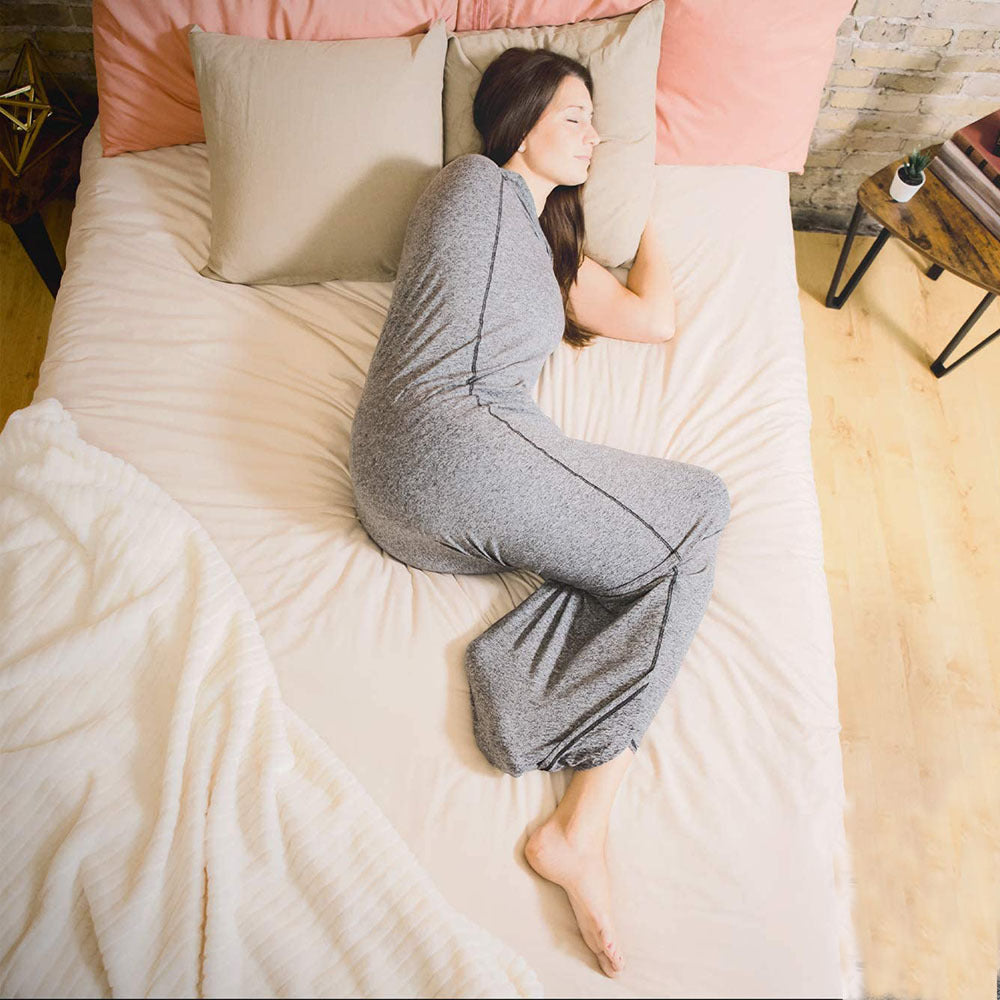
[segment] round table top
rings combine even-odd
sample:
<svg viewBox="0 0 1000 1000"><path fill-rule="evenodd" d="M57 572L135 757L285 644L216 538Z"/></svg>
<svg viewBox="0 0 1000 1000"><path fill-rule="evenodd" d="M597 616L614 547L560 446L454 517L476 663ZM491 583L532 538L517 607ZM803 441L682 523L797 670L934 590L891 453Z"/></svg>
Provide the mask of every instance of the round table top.
<svg viewBox="0 0 1000 1000"><path fill-rule="evenodd" d="M894 235L919 251L933 262L988 291L1000 294L1000 240L944 184L932 171L925 170L925 184L906 202L896 202L889 197L889 189L893 176L907 157L902 157L866 179L858 189L858 200L864 210L880 222ZM924 151L936 156L942 143L927 147Z"/></svg>

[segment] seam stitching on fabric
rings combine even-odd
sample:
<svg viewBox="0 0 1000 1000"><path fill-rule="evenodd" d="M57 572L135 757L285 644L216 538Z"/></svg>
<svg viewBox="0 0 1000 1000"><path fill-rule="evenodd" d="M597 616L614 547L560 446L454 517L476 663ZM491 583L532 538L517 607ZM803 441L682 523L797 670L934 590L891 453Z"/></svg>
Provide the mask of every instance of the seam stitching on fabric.
<svg viewBox="0 0 1000 1000"><path fill-rule="evenodd" d="M647 676L654 671L658 659L666 624L668 617L672 599L672 596L678 573L677 566L673 570L671 580L668 589L664 613L662 618L656 645L653 655L651 663L646 675Z"/></svg>
<svg viewBox="0 0 1000 1000"><path fill-rule="evenodd" d="M669 550L668 554L656 564L653 568L677 553L677 549L670 544L653 526L625 503L595 484L547 451L497 414L492 411L490 404L482 402L477 394L475 398L478 404L485 407L490 414L503 423L516 434L562 467L581 480L616 503L634 517L656 536ZM643 576L651 570L646 570L638 576ZM611 588L613 590L626 584L621 584Z"/></svg>
<svg viewBox="0 0 1000 1000"><path fill-rule="evenodd" d="M572 746L602 721L636 697L649 686L650 681L645 681L642 686L599 718L561 748L548 765L549 769L559 761ZM662 617L656 647L653 654L650 666L639 680L649 677L655 669L658 658L666 623L668 618L678 571L676 566L673 571L666 598L664 613ZM638 746L632 738L629 743L637 750Z"/></svg>
<svg viewBox="0 0 1000 1000"><path fill-rule="evenodd" d="M539 233L534 224L538 223L538 228L541 228L537 215L533 218L528 208L518 194L514 194L517 202L521 207L532 226L532 230L537 239L545 245L550 257L553 256L552 248L543 232ZM516 183L505 174L501 174L502 181L512 184Z"/></svg>
<svg viewBox="0 0 1000 1000"><path fill-rule="evenodd" d="M678 573L677 566L673 570L670 584L669 584L663 617L662 616L656 647L653 654L650 666L643 676L648 677L655 669L659 657L659 653L666 624L668 620L674 588ZM634 737L629 742L637 753L638 751L638 744Z"/></svg>
<svg viewBox="0 0 1000 1000"><path fill-rule="evenodd" d="M677 553L677 549L671 549L671 551L665 556L652 566L628 580L627 580L608 589L612 590L618 590L631 584L652 572Z"/></svg>
<svg viewBox="0 0 1000 1000"><path fill-rule="evenodd" d="M477 377L477 363L479 349L482 337L486 307L491 286L501 227L503 200L503 178L501 174L501 183L499 193L497 222L493 248L487 280L483 298L471 368L472 373L467 381L469 395L473 395L473 384ZM479 401L476 395L477 404Z"/></svg>
<svg viewBox="0 0 1000 1000"><path fill-rule="evenodd" d="M549 769L560 761L563 756L588 733L611 715L618 711L637 697L648 687L649 681L641 686L605 712L596 720L590 724L556 751L554 756L550 756L550 760L545 769Z"/></svg>

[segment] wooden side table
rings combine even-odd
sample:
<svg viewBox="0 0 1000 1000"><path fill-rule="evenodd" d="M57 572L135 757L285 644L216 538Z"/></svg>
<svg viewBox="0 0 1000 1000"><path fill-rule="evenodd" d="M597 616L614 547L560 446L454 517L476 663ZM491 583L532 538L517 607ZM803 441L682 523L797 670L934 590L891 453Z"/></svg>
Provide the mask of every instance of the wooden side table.
<svg viewBox="0 0 1000 1000"><path fill-rule="evenodd" d="M45 203L57 196L72 195L79 181L82 145L96 118L97 104L95 98L73 94L73 99L83 118L83 124L42 158L16 177L0 163L0 219L10 225L53 296L57 294L62 275L62 269L44 226L40 210Z"/></svg>
<svg viewBox="0 0 1000 1000"><path fill-rule="evenodd" d="M905 161L901 158L865 180L858 189L857 202L825 301L827 308L841 308L890 236L896 236L931 260L927 275L934 281L947 269L988 292L941 353L930 365L931 371L939 378L959 365L1000 335L1000 330L995 331L946 367L945 362L1000 291L1000 241L945 185L932 171L925 171L925 183L908 202L894 202L889 195L889 186L896 170ZM874 242L838 295L836 291L859 223L865 211L883 225ZM936 155L941 143L926 148L925 152Z"/></svg>

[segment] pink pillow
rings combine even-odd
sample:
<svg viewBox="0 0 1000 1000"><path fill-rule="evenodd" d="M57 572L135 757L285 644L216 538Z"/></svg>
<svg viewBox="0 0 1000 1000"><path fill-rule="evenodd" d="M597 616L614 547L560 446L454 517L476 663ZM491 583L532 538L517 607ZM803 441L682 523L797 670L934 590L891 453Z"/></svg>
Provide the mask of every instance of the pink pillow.
<svg viewBox="0 0 1000 1000"><path fill-rule="evenodd" d="M834 56L836 30L853 5L853 0L666 0L657 88L657 163L702 165L746 164L803 174L824 85ZM619 0L481 0L489 9L476 27L527 27L609 17L639 9L644 4Z"/></svg>
<svg viewBox="0 0 1000 1000"><path fill-rule="evenodd" d="M369 0L362 2L299 0L254 0L250 2L206 0L93 0L93 35L103 155L206 141L187 36L187 26L197 22L205 31L273 39L332 40L402 36L426 32L435 19L444 19L450 30L455 30L459 6L473 8L463 0Z"/></svg>
<svg viewBox="0 0 1000 1000"><path fill-rule="evenodd" d="M186 34L187 25L197 23L205 30L263 38L338 39L400 36L425 32L436 17L445 20L450 31L562 24L619 15L644 6L634 0L377 0L317 3L312 0L256 0L252 3L212 0L161 0L151 3L128 0L93 0L93 28L103 155L204 141L204 132ZM657 162L672 164L747 164L803 174L823 88L833 58L836 31L854 0L667 0L657 81Z"/></svg>

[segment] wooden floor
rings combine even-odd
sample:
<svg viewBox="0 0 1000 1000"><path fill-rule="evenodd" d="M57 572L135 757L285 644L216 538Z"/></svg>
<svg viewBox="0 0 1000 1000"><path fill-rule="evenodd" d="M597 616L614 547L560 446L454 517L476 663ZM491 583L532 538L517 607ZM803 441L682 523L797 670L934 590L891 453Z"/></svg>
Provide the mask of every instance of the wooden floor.
<svg viewBox="0 0 1000 1000"><path fill-rule="evenodd" d="M931 282L922 255L891 238L841 311L822 305L843 238L829 233L795 233L809 382L814 470L822 513L826 569L834 621L846 788L853 807L847 822L857 881L856 918L869 995L987 1000L995 995L1000 950L1000 461L1000 338L939 380L928 368L985 293L948 272ZM956 353L1000 327L1000 303L994 301ZM851 250L850 270L874 241L869 237Z"/></svg>
<svg viewBox="0 0 1000 1000"><path fill-rule="evenodd" d="M826 567L834 621L846 788L851 808L846 819L856 882L856 922L868 996L930 1000L988 1000L993 997L1000 955L1000 356L1000 339L939 381L927 368L981 298L982 292L948 273L931 282L922 257L892 238L841 311L822 305L843 237L806 232L794 234L809 377L814 469L822 512ZM0 427L12 411L30 403L44 349L53 301L8 227L1 226L0 254ZM72 202L50 204L44 219L63 260ZM994 302L966 342L973 344L1000 325L1000 302ZM852 251L848 274L873 241L859 236Z"/></svg>

